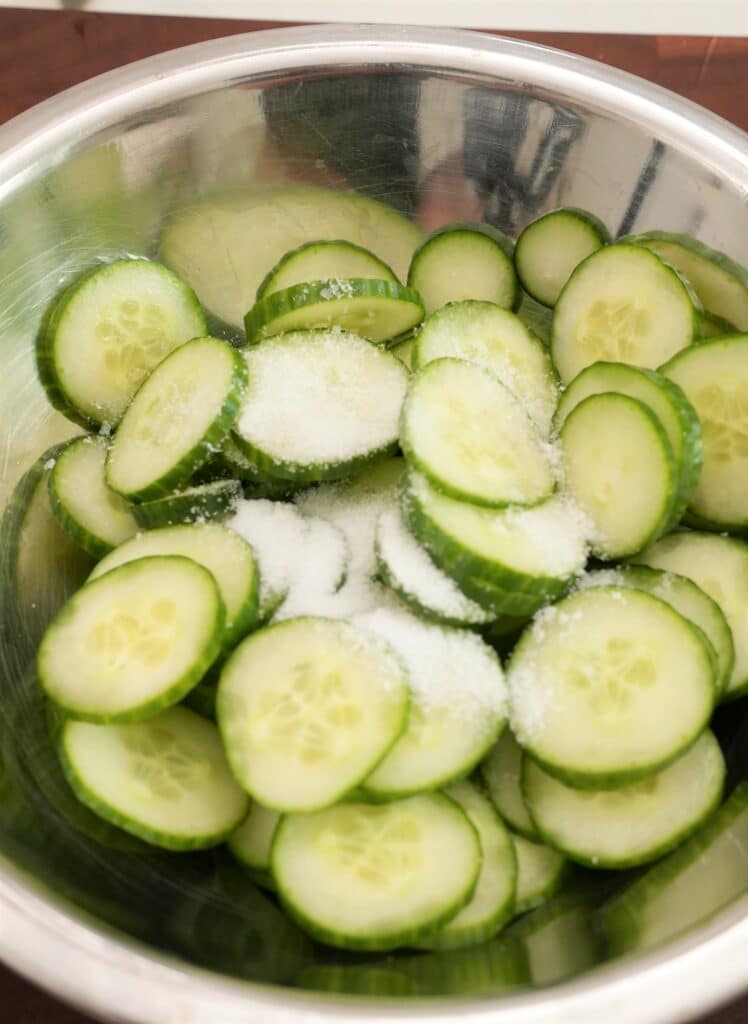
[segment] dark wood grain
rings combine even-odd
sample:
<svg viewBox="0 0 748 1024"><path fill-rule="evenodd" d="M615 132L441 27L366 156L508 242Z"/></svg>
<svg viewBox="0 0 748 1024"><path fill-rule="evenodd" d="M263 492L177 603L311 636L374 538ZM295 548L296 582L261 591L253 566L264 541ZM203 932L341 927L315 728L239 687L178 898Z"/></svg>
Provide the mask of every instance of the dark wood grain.
<svg viewBox="0 0 748 1024"><path fill-rule="evenodd" d="M70 12L53 13L5 9L0 12L0 123L61 90L110 69L162 51L208 39L274 26L270 23L112 15ZM699 103L748 130L748 39L722 39L638 36L608 36L574 33L509 33L514 36L562 48L645 77ZM13 1024L85 1024L91 1019L64 1006L0 966L0 1020ZM748 1020L748 999L703 1019L699 1024L745 1024Z"/></svg>

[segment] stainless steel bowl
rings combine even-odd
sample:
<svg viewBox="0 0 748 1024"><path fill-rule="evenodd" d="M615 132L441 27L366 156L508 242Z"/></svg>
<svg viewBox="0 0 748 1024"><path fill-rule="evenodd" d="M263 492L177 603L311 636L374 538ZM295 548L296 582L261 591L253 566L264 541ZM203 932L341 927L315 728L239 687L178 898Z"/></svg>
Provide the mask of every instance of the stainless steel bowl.
<svg viewBox="0 0 748 1024"><path fill-rule="evenodd" d="M560 204L588 206L620 233L656 227L688 231L748 263L748 155L745 135L709 113L633 77L576 57L525 44L464 33L402 28L315 27L233 37L166 54L103 76L52 99L0 129L0 506L28 463L72 427L47 408L33 370L32 342L42 309L62 280L100 254L153 251L168 212L207 193L280 181L303 181L358 189L401 208L428 229L450 220L482 217L512 232L541 211ZM219 1024L333 1019L483 1021L499 1024L662 1024L685 1020L748 987L748 903L735 904L700 930L651 955L601 967L545 990L426 1001L336 998L292 988L231 979L191 964L186 933L210 945L209 927L188 871L173 880L179 899L161 904L170 876L155 863L148 884L119 870L121 849L105 849L90 840L91 829L67 817L44 766L46 735L29 729L33 691L25 683L43 616L59 598L55 578L64 568L52 551L24 552L27 589L22 596L5 593L0 608L0 719L7 767L0 774L0 957L56 994L108 1019L144 1024ZM253 977L235 966L263 953L250 942L238 952L228 917L219 919L212 966ZM9 782L11 761L27 786L20 799Z"/></svg>

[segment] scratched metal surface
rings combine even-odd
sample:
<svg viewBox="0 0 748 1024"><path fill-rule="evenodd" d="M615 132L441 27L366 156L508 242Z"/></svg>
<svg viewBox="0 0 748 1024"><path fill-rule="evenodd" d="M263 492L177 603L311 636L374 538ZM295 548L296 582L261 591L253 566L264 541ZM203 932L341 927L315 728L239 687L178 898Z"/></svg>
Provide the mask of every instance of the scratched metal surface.
<svg viewBox="0 0 748 1024"><path fill-rule="evenodd" d="M152 88L144 106L133 109L126 93L83 126L38 149L33 164L14 165L0 149L0 506L10 508L0 540L0 742L4 763L0 778L0 851L84 913L150 947L243 979L305 988L338 978L339 959L312 945L221 854L174 858L151 853L82 811L65 787L49 739L50 725L33 683L33 653L45 621L86 568L67 546L43 507L44 466L10 502L12 490L35 457L76 429L49 407L34 374L33 341L43 311L59 287L98 258L156 254L164 225L186 208L287 183L355 190L396 207L427 231L450 220L482 218L513 234L540 212L562 204L590 207L617 233L659 228L692 233L748 263L748 212L745 169L697 125L698 115L687 110L670 117L609 87L609 75L591 68L583 86L542 70L546 55L522 66L477 60L471 46L407 62L402 37L376 50L363 44L340 56L319 56L310 42L303 58L289 54L256 76L249 61L196 87L173 86L165 103ZM482 972L472 954L470 971L459 955L436 959L424 985L455 996L521 990L532 979L513 942L491 948ZM594 965L601 953L593 935L585 932L577 955L564 962L566 976ZM401 970L390 960L380 963L379 984L399 984ZM233 254L215 237L213 256L231 266ZM261 239L247 238L241 244L260 246Z"/></svg>

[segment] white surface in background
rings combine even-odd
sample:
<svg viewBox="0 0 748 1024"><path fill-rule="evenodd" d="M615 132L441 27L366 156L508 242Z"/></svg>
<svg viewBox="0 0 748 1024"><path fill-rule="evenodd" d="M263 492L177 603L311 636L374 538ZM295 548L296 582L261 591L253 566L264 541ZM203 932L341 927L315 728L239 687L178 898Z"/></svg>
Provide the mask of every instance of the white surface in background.
<svg viewBox="0 0 748 1024"><path fill-rule="evenodd" d="M0 0L0 7L81 10L98 12L154 14L282 21L356 22L403 24L513 30L531 30L724 36L748 36L748 0L377 0L373 3L364 3L360 0Z"/></svg>

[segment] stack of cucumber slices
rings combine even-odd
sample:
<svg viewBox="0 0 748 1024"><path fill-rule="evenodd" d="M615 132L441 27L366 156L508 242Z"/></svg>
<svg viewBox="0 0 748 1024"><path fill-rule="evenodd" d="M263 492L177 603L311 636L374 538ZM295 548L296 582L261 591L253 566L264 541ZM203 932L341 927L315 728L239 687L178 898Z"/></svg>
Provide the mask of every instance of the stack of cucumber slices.
<svg viewBox="0 0 748 1024"><path fill-rule="evenodd" d="M38 373L52 404L88 432L42 456L52 513L91 560L89 577L49 622L36 655L39 684L64 720L58 754L77 798L107 821L163 849L196 850L223 844L301 927L323 943L352 950L441 950L484 942L559 891L574 865L615 870L645 865L686 844L639 882L639 904L620 896L602 915L613 948L629 948L671 879L747 816L743 791L721 810L726 764L709 722L717 704L748 692L748 519L748 333L748 274L725 257L683 236L653 233L614 242L596 217L576 209L553 210L526 227L515 243L487 225L453 224L422 240L413 225L371 200L291 189L274 216L259 203L197 205L170 223L161 241L161 262L129 258L100 264L63 289L43 320L37 343ZM262 225L268 243L206 261L217 216L244 240ZM548 344L528 324L527 303L549 310Z"/></svg>

